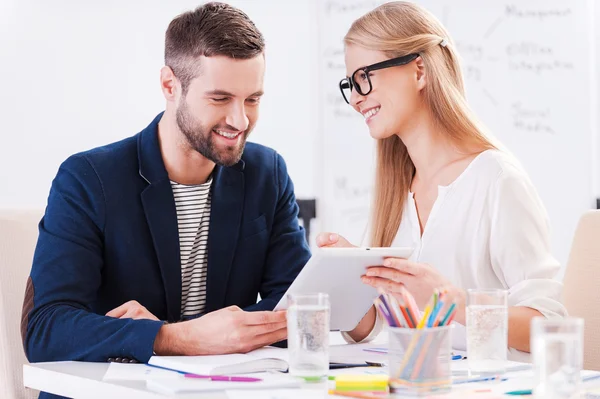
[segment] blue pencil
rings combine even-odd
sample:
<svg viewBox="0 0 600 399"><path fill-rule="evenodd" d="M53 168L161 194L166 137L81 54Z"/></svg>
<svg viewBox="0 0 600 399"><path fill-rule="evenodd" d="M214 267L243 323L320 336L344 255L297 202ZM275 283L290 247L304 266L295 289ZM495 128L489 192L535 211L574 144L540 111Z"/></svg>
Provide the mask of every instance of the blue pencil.
<svg viewBox="0 0 600 399"><path fill-rule="evenodd" d="M439 300L436 305L430 316L428 321L427 324L428 327L433 327L438 314L443 305L443 301Z"/></svg>

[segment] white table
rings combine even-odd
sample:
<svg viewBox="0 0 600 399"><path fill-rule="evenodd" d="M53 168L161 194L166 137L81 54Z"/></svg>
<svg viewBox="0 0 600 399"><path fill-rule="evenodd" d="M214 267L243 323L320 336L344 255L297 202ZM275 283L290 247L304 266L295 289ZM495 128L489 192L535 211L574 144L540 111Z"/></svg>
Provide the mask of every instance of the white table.
<svg viewBox="0 0 600 399"><path fill-rule="evenodd" d="M24 366L24 386L31 388L77 399L82 398L98 399L113 398L146 399L179 398L196 398L201 399L206 398L227 399L225 392L196 394L189 394L173 396L165 395L148 390L144 381L103 381L103 377L109 365L105 363L71 362L50 362L48 363L37 363ZM529 378L511 378L509 381L484 385L472 385L472 389L479 387L491 388L495 392L499 393L522 388L528 383ZM304 396L313 398L318 397L327 397L327 384L308 384L302 387Z"/></svg>
<svg viewBox="0 0 600 399"><path fill-rule="evenodd" d="M164 395L147 389L145 381L104 381L103 378L109 366L109 363L65 362L52 362L48 363L37 363L24 366L24 385L29 388L75 398L103 398L157 399L162 398L213 398L224 399L228 398L225 392L214 393L188 394L173 396ZM345 346L339 346L343 342L339 334L332 334L330 340L332 346L330 350L331 356L339 357L343 355L344 361L351 362L361 359L377 362L388 356L363 351L365 346L383 346L387 340L387 334L383 333L376 341L370 344L364 344ZM472 384L455 386L454 391L458 388L470 390L478 388L487 388L497 393L530 388L532 383L532 373L530 372L508 373L509 380L499 383ZM327 382L320 384L304 384L300 390L294 390L301 393L298 397L313 398L323 397L334 398L327 395ZM361 369L347 369L344 371L356 374L360 373ZM454 393L451 397L461 397L460 391ZM600 380L595 380L593 386L599 386ZM279 396L266 395L268 399ZM461 368L465 366L456 364L454 366Z"/></svg>
<svg viewBox="0 0 600 399"><path fill-rule="evenodd" d="M142 399L175 398L227 398L226 392L215 393L191 394L172 396L164 395L147 389L145 381L103 381L104 375L109 367L109 363L71 362L60 362L36 363L23 366L23 380L26 387L67 397L96 399L115 398ZM310 389L313 393L322 391L326 395L327 383L322 384L309 384L305 389ZM333 345L338 345L344 342L339 333L331 333L329 342ZM375 341L379 344L387 342L387 336L383 334Z"/></svg>

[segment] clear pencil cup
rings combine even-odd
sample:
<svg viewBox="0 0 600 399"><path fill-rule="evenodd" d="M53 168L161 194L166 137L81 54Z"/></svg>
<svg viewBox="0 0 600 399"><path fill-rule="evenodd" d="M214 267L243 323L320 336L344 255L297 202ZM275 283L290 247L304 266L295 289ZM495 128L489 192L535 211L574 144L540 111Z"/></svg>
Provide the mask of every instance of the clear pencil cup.
<svg viewBox="0 0 600 399"><path fill-rule="evenodd" d="M389 381L390 393L405 396L423 396L448 392L452 387L451 362L452 326L419 329L403 328L389 328Z"/></svg>

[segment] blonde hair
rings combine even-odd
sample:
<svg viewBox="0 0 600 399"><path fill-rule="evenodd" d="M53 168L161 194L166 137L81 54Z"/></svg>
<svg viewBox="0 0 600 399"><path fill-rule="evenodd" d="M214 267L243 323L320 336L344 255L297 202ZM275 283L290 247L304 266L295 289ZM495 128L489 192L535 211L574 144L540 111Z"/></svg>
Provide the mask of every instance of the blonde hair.
<svg viewBox="0 0 600 399"><path fill-rule="evenodd" d="M423 90L424 100L429 107L435 123L443 129L452 143L464 148L474 149L474 153L497 147L488 136L467 105L464 93L464 85L458 57L448 33L439 21L430 13L418 5L403 1L396 1L381 5L355 21L344 38L345 45L355 45L369 49L381 51L391 58L416 53L420 54L427 77L427 84ZM415 171L415 167L404 144L396 134L377 143L376 177L371 220L371 246L390 246L399 228L405 203Z"/></svg>

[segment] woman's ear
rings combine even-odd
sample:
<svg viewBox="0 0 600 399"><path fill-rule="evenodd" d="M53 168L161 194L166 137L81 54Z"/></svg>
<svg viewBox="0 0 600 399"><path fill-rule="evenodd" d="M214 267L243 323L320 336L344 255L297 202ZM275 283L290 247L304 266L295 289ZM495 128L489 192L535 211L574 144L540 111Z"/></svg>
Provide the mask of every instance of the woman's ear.
<svg viewBox="0 0 600 399"><path fill-rule="evenodd" d="M418 56L415 61L417 69L417 86L418 90L422 90L426 85L426 72L422 58Z"/></svg>

